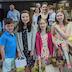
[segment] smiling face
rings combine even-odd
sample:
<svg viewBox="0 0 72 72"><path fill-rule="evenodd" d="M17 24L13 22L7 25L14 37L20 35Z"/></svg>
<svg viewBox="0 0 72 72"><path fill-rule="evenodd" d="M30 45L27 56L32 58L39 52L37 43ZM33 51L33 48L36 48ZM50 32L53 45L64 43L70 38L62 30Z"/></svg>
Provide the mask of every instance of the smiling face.
<svg viewBox="0 0 72 72"><path fill-rule="evenodd" d="M11 33L13 33L14 28L14 24L12 23L8 24L6 24L6 30Z"/></svg>
<svg viewBox="0 0 72 72"><path fill-rule="evenodd" d="M57 21L59 22L63 22L64 18L64 14L62 12L58 12L56 16Z"/></svg>
<svg viewBox="0 0 72 72"><path fill-rule="evenodd" d="M24 24L27 24L30 20L29 14L27 13L22 13L21 15L21 19Z"/></svg>
<svg viewBox="0 0 72 72"><path fill-rule="evenodd" d="M47 24L45 20L43 19L41 19L39 23L39 28L40 26L41 31L45 31L47 26Z"/></svg>
<svg viewBox="0 0 72 72"><path fill-rule="evenodd" d="M41 8L41 10L44 14L45 13L48 11L48 8L46 4L43 4Z"/></svg>

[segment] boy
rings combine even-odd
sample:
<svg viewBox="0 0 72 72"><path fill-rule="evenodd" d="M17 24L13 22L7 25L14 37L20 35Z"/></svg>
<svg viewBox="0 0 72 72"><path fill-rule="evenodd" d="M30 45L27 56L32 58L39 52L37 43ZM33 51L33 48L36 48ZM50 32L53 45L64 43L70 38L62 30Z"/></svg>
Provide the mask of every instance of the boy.
<svg viewBox="0 0 72 72"><path fill-rule="evenodd" d="M10 72L14 67L14 62L16 55L16 37L13 32L14 28L13 20L9 18L7 18L3 21L5 22L5 26L6 30L2 35L0 39L0 44L1 54L3 62L3 72Z"/></svg>

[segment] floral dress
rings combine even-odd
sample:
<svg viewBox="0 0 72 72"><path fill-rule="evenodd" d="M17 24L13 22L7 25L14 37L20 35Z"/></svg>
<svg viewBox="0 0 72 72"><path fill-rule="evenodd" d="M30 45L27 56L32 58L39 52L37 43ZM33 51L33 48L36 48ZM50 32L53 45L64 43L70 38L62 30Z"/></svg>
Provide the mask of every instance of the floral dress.
<svg viewBox="0 0 72 72"><path fill-rule="evenodd" d="M45 62L45 59L49 57L49 51L47 41L48 37L46 33L45 35L42 36L41 34L42 42L42 46L41 53L41 57Z"/></svg>
<svg viewBox="0 0 72 72"><path fill-rule="evenodd" d="M53 65L51 64L50 63L48 59L49 55L49 51L48 44L47 42L48 38L47 34L43 35L41 35L42 43L41 55L42 65L43 66L42 69L43 67L42 72L56 72L54 69Z"/></svg>
<svg viewBox="0 0 72 72"><path fill-rule="evenodd" d="M57 30L55 28L55 35L54 35L56 46L57 44L58 48L56 51L56 55L58 60L60 61L61 60L65 61L67 59L68 60L68 57L66 56L66 52L68 52L68 48L66 42L63 38L62 36L61 38L61 36ZM66 27L62 26L61 27L57 26L59 29L65 33L66 33ZM68 61L68 62L69 62L70 61Z"/></svg>
<svg viewBox="0 0 72 72"><path fill-rule="evenodd" d="M43 72L46 72L45 68L47 64L48 61L45 59L49 57L49 51L47 41L48 37L47 34L42 35L41 33L42 44L41 55L41 62L42 66L41 64L42 67L41 68Z"/></svg>

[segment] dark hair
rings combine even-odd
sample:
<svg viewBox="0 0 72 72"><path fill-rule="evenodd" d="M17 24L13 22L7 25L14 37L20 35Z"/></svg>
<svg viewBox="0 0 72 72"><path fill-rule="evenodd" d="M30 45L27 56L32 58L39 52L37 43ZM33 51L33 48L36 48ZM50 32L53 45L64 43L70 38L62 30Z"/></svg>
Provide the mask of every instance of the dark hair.
<svg viewBox="0 0 72 72"><path fill-rule="evenodd" d="M13 23L13 20L10 18L5 18L4 21L5 25Z"/></svg>
<svg viewBox="0 0 72 72"><path fill-rule="evenodd" d="M54 6L52 5L47 6L50 8L48 9L54 10Z"/></svg>
<svg viewBox="0 0 72 72"><path fill-rule="evenodd" d="M43 2L41 6L45 5L44 4L48 6L48 3L47 2Z"/></svg>
<svg viewBox="0 0 72 72"><path fill-rule="evenodd" d="M29 11L28 10L24 10L20 13L23 14L24 13L28 13L30 18L30 20L27 24L28 32L32 31L31 30L32 18L30 15ZM18 32L22 31L23 29L24 23L22 21L21 19L18 25Z"/></svg>
<svg viewBox="0 0 72 72"><path fill-rule="evenodd" d="M37 8L36 6L34 11L34 13ZM40 12L40 8L38 8L39 10L39 14Z"/></svg>
<svg viewBox="0 0 72 72"><path fill-rule="evenodd" d="M10 6L14 6L15 9L15 5L14 4L10 4Z"/></svg>
<svg viewBox="0 0 72 72"><path fill-rule="evenodd" d="M40 21L43 20L48 24L47 20L42 18L38 21L38 32L41 32L40 25ZM46 34L48 32L50 32L50 28L47 24L46 30Z"/></svg>
<svg viewBox="0 0 72 72"><path fill-rule="evenodd" d="M66 25L68 24L68 22L63 11L57 11L57 13L56 14L60 12L63 13L64 17L63 24ZM56 17L55 20L56 18L56 23L59 24L58 20L57 19Z"/></svg>

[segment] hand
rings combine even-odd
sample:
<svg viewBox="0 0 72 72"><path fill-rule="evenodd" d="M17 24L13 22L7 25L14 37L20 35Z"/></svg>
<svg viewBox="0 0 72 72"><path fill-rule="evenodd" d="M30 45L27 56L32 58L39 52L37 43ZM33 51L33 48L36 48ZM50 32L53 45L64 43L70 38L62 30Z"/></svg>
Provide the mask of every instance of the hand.
<svg viewBox="0 0 72 72"><path fill-rule="evenodd" d="M18 57L21 57L21 52L18 52Z"/></svg>
<svg viewBox="0 0 72 72"><path fill-rule="evenodd" d="M2 56L2 63L5 59L4 56L3 58Z"/></svg>
<svg viewBox="0 0 72 72"><path fill-rule="evenodd" d="M45 57L45 61L48 61L48 57Z"/></svg>
<svg viewBox="0 0 72 72"><path fill-rule="evenodd" d="M39 55L38 57L38 63L42 62L41 61L41 57Z"/></svg>
<svg viewBox="0 0 72 72"><path fill-rule="evenodd" d="M34 51L31 51L30 54L30 56L33 56L34 55Z"/></svg>

